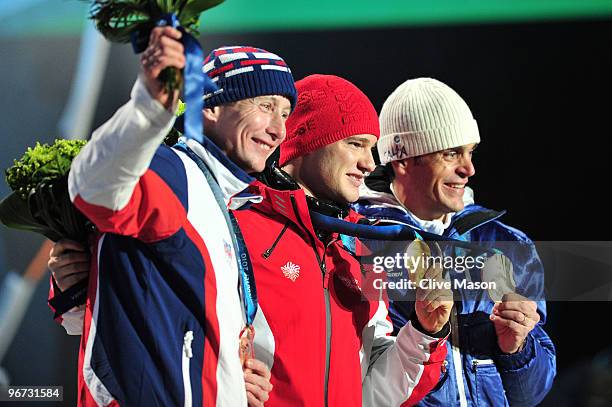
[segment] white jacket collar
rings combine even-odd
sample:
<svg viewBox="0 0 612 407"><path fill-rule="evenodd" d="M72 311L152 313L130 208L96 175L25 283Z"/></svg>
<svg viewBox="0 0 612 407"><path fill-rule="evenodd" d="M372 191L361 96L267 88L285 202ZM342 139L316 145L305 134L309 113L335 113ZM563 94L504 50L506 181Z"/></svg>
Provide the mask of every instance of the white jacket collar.
<svg viewBox="0 0 612 407"><path fill-rule="evenodd" d="M249 194L246 190L255 179L248 174L236 164L232 161L209 139L205 137L202 145L195 140L182 137L178 140L184 143L197 155L201 158L210 170L213 176L217 181L223 195L224 202L229 209L237 209L249 202L258 203L263 200L263 196Z"/></svg>

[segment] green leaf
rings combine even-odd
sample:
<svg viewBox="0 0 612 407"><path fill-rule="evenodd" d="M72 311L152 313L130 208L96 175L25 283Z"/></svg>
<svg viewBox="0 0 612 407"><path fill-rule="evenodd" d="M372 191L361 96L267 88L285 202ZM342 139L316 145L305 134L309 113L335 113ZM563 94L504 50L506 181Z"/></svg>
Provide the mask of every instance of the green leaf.
<svg viewBox="0 0 612 407"><path fill-rule="evenodd" d="M135 30L141 29L150 24L160 13L160 9L154 1L144 0L96 0L92 2L90 13L90 17L95 23L97 28L106 39L115 42L126 43L130 41L130 34Z"/></svg>
<svg viewBox="0 0 612 407"><path fill-rule="evenodd" d="M184 25L186 21L195 19L197 21L199 17L202 12L207 10L218 5L225 0L188 0L185 6L181 12L178 16L180 20Z"/></svg>
<svg viewBox="0 0 612 407"><path fill-rule="evenodd" d="M186 108L186 104L181 100L179 98L178 103L178 105L176 115L177 117L181 115L185 112Z"/></svg>
<svg viewBox="0 0 612 407"><path fill-rule="evenodd" d="M176 14L182 26L192 35L198 36L198 21L201 13L223 2L225 0L93 0L91 4L90 17L95 23L97 28L106 39L113 42L125 43L130 42L132 33L136 31L147 32L155 25L156 21L163 14L172 13ZM182 87L183 79L181 72L173 68L166 68L161 78L167 90L171 92Z"/></svg>

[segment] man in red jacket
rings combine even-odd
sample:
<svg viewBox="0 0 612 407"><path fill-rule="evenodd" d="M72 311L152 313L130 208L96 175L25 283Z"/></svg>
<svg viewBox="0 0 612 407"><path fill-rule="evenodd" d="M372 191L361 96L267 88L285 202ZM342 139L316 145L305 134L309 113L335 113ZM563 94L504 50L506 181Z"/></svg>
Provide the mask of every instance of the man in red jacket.
<svg viewBox="0 0 612 407"><path fill-rule="evenodd" d="M259 298L259 311L255 320L255 355L271 368L273 389L268 405L353 405L410 405L421 399L438 381L445 352L439 348L448 332L447 323L452 303L439 297L417 303L416 314L400 331L396 339L388 336L391 331L385 302L378 297L363 299L362 287L366 285L361 265L343 244L338 234L325 232L314 228L309 214L313 211L355 222L360 216L349 209L349 204L357 200L359 188L364 178L374 167L371 151L379 135L378 117L370 101L357 87L342 78L328 75L313 75L297 82L298 102L287 122L287 138L280 147L280 164L285 172L277 171L265 179L268 185L256 185L253 191L265 198L246 211L235 211L252 260Z"/></svg>

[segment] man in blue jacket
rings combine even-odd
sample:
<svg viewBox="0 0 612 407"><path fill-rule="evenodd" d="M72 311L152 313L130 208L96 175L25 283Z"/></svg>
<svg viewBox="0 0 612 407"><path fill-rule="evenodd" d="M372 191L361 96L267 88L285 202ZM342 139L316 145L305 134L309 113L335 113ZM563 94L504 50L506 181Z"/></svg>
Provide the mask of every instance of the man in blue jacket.
<svg viewBox="0 0 612 407"><path fill-rule="evenodd" d="M472 154L480 140L478 127L468 106L458 94L445 84L428 77L405 81L387 99L380 114L381 136L377 146L381 164L367 179L356 209L371 220L381 223L404 224L454 239L477 242L482 246L489 246L496 242L504 242L502 251L512 262L513 272L507 273L504 286L512 289L485 296L469 297L464 293L455 293L456 302L451 315L452 332L445 369L438 385L418 405L494 405L529 406L539 404L550 389L556 372L555 348L543 328L546 317L546 306L543 296L543 272L540 260L528 237L522 232L497 220L504 214L474 204L473 193L467 186L469 178L475 174ZM390 313L395 327L402 327L414 310L413 301L395 301L391 306ZM455 268L447 271L452 279L458 275Z"/></svg>

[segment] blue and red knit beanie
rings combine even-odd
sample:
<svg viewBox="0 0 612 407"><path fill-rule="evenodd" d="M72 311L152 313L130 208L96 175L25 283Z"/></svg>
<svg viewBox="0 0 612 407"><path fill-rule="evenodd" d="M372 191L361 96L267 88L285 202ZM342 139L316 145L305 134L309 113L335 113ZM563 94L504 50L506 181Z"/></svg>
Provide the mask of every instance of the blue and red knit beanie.
<svg viewBox="0 0 612 407"><path fill-rule="evenodd" d="M203 71L216 83L218 90L204 95L204 107L212 107L235 101L266 95L279 95L287 97L290 101L292 111L296 103L297 93L291 71L282 58L275 54L259 48L244 46L231 46L214 49L204 60Z"/></svg>

